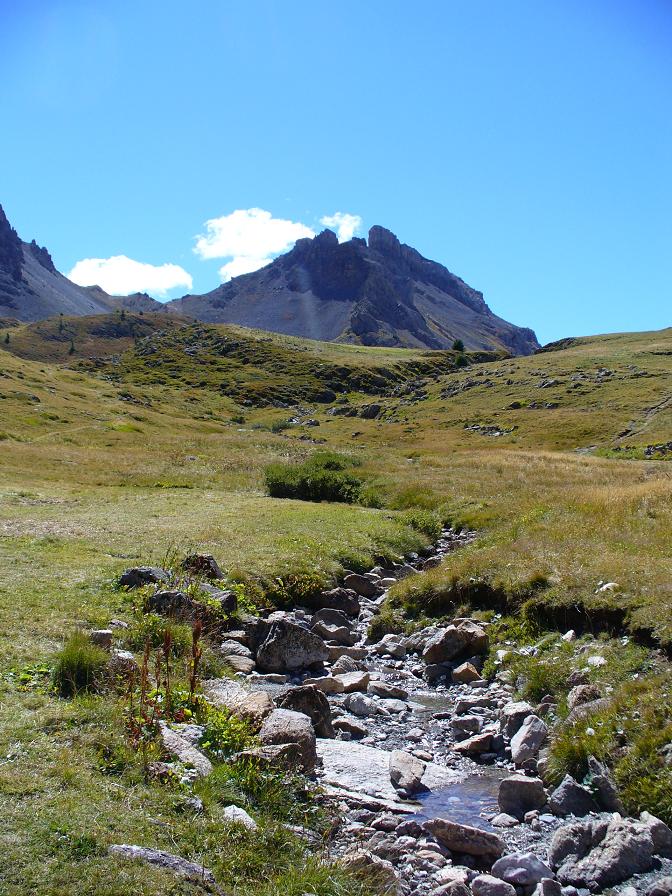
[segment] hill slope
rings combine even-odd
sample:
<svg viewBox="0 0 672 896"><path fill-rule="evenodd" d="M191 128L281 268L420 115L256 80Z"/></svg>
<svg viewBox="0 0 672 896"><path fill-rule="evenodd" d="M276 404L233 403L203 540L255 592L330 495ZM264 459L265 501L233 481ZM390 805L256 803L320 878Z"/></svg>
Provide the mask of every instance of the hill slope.
<svg viewBox="0 0 672 896"><path fill-rule="evenodd" d="M540 347L532 330L515 326L492 314L481 295L438 263L429 261L379 225L370 229L368 241L356 238L340 245L334 233L327 229L313 239L299 239L293 249L262 269L236 278L205 295L189 295L168 304L171 309L206 322L231 323L314 339L375 345L443 349L450 348L455 339L462 339L469 350L505 350L513 354L529 354Z"/></svg>

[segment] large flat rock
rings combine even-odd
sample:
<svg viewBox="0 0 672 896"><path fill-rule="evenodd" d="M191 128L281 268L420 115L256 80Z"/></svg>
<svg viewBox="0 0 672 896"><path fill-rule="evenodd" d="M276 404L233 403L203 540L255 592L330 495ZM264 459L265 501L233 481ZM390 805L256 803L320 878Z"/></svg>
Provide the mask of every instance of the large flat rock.
<svg viewBox="0 0 672 896"><path fill-rule="evenodd" d="M335 788L339 788L349 792L373 797L399 805L409 805L408 801L404 801L400 799L390 779L390 751L368 746L352 741L318 739L317 746L318 758L322 761L323 767L322 782ZM428 762L422 779L422 785L430 790L435 790L461 781L460 775L442 766Z"/></svg>

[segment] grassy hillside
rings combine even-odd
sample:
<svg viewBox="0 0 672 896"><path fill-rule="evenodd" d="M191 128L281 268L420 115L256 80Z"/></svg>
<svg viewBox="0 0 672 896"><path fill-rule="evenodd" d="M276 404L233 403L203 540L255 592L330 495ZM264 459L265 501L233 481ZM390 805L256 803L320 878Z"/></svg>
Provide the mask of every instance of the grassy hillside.
<svg viewBox="0 0 672 896"><path fill-rule="evenodd" d="M278 577L313 577L326 582L340 566L362 568L377 554L397 555L428 540L410 523L409 511L477 528L480 537L418 583L411 579L398 586L379 626L398 629L463 606L521 610L545 624L591 629L624 626L667 647L672 641L672 470L665 445L672 437L672 331L582 338L529 358L493 360L458 368L456 355L321 344L143 315L133 334L126 330L135 314L77 321L83 328L61 340L57 322L11 328L8 345L0 339L0 543L1 565L0 755L11 757L0 768L0 878L10 881L9 894L68 894L73 873L85 893L182 893L165 875L131 867L112 883L112 866L99 849L100 843L149 841L192 854L195 837L225 883L237 880L236 896L310 893L312 870L289 881L280 857L299 855L271 825L250 848L239 844L224 857L207 822L180 815L170 791L138 781L121 789L110 767L120 747L111 710L94 701L67 704L39 687L39 672L75 627L133 617L129 601L110 584L123 567L203 548L258 595ZM372 507L266 498L262 472L270 462L296 463L327 446L356 458ZM372 420L358 414L374 402L382 409ZM353 892L324 885L315 891L329 896ZM333 407L352 407L355 417L333 415ZM599 582L616 582L615 590L598 592Z"/></svg>

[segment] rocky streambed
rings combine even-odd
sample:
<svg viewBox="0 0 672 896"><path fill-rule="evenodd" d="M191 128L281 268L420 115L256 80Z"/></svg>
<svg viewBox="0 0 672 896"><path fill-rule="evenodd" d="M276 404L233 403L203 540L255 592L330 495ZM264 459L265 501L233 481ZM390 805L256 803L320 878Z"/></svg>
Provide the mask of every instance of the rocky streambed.
<svg viewBox="0 0 672 896"><path fill-rule="evenodd" d="M389 635L371 644L368 629L394 583L403 577L419 575L441 562L443 555L469 542L474 535L445 530L432 551L389 567L376 566L366 574L347 573L339 587L323 593L307 607L273 612L265 618L247 617L238 630L226 632L219 647L236 678L205 681L204 691L210 701L249 721L258 732L260 746L245 753L262 763L296 768L320 782L322 799L336 806L341 820L328 845L329 857L376 874L388 891L417 896L518 896L612 892L658 896L672 892L672 831L655 817L626 818L606 768L592 759L590 779L581 783L568 777L555 790L544 783L545 757L552 707L547 700L536 706L517 701L506 675L486 681L481 674L488 647L488 625L466 617L407 636ZM188 778L209 773L208 760L200 753L198 725L162 727L163 746ZM157 590L149 602L153 610L178 615L188 613L191 599L185 592L161 590L161 571L154 571ZM209 570L211 600L231 601L231 593L218 589L216 562L200 557L200 571ZM577 691L577 711L595 695ZM130 569L125 575L137 582L151 575Z"/></svg>

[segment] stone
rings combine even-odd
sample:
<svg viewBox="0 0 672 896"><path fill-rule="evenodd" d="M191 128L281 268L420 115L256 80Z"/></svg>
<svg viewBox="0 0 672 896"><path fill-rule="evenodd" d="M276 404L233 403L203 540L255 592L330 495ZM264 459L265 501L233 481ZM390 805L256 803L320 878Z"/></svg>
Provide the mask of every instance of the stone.
<svg viewBox="0 0 672 896"><path fill-rule="evenodd" d="M566 775L560 784L551 794L549 800L549 805L553 814L559 816L573 815L581 818L591 812L598 812L599 808L588 788L579 784L570 775Z"/></svg>
<svg viewBox="0 0 672 896"><path fill-rule="evenodd" d="M249 657L234 655L230 655L224 658L224 661L228 667L236 673L247 674L251 673L256 667L255 661Z"/></svg>
<svg viewBox="0 0 672 896"><path fill-rule="evenodd" d="M492 748L493 735L492 732L483 732L474 735L458 743L453 746L453 751L457 752L464 755L475 755L490 752Z"/></svg>
<svg viewBox="0 0 672 896"><path fill-rule="evenodd" d="M279 620L272 623L268 632L257 650L257 665L261 671L272 672L281 672L292 671L316 665L327 660L329 652L323 640L315 634L287 620Z"/></svg>
<svg viewBox="0 0 672 896"><path fill-rule="evenodd" d="M351 573L344 578L344 585L346 589L352 590L359 596L367 598L372 598L376 596L378 592L378 588L376 584L364 576L356 573Z"/></svg>
<svg viewBox="0 0 672 896"><path fill-rule="evenodd" d="M395 896L399 891L399 884L396 872L392 863L381 858L368 851L356 849L344 856L341 860L341 865L348 871L366 881L370 886L374 886L381 896Z"/></svg>
<svg viewBox="0 0 672 896"><path fill-rule="evenodd" d="M274 710L263 722L259 735L259 739L262 746L283 744L295 744L299 747L300 759L300 764L304 772L308 774L314 772L316 760L316 738L311 720L305 714L286 709L279 708Z"/></svg>
<svg viewBox="0 0 672 896"><path fill-rule="evenodd" d="M348 734L353 738L358 739L366 736L368 732L364 726L354 720L346 718L338 718L333 721L333 726L335 730Z"/></svg>
<svg viewBox="0 0 672 896"><path fill-rule="evenodd" d="M147 611L174 618L181 621L191 621L196 618L197 606L196 602L184 592L178 590L174 591L159 591L149 597L146 605Z"/></svg>
<svg viewBox="0 0 672 896"><path fill-rule="evenodd" d="M237 611L238 603L237 595L235 591L228 589L222 589L215 586L208 582L199 583L200 591L205 593L209 601L216 602L223 613L231 615Z"/></svg>
<svg viewBox="0 0 672 896"><path fill-rule="evenodd" d="M329 608L341 611L349 616L357 616L360 611L360 601L356 591L346 588L338 587L333 589L321 592L317 597L313 599L313 604L320 608Z"/></svg>
<svg viewBox="0 0 672 896"><path fill-rule="evenodd" d="M195 884L203 886L223 896L223 891L219 888L211 871L200 864L186 860L173 854L160 850L135 845L119 844L113 844L108 847L108 854L126 859L141 861L153 866L167 870L175 875Z"/></svg>
<svg viewBox="0 0 672 896"><path fill-rule="evenodd" d="M226 709L239 718L249 723L254 732L258 731L263 721L275 708L270 694L265 691L252 691L229 679L222 678L203 681L203 690L208 700L215 706Z"/></svg>
<svg viewBox="0 0 672 896"><path fill-rule="evenodd" d="M159 722L161 744L165 751L175 757L186 767L194 771L194 777L204 777L210 774L214 768L208 758L191 744L187 738L168 727L165 722Z"/></svg>
<svg viewBox="0 0 672 896"><path fill-rule="evenodd" d="M624 881L636 874L650 870L654 861L654 844L648 825L615 815L610 821L594 820L579 821L559 828L554 834L548 851L548 862L561 884L582 887L597 891Z"/></svg>
<svg viewBox="0 0 672 896"><path fill-rule="evenodd" d="M452 852L463 853L481 858L494 861L502 855L505 849L504 842L496 834L443 818L436 818L424 823L423 828L436 838L438 842Z"/></svg>
<svg viewBox="0 0 672 896"><path fill-rule="evenodd" d="M227 639L220 644L218 651L221 656L226 658L234 655L252 659L252 653L249 648L237 641Z"/></svg>
<svg viewBox="0 0 672 896"><path fill-rule="evenodd" d="M390 634L386 634L373 648L379 656L391 656L398 659L404 659L407 651L405 645L398 635Z"/></svg>
<svg viewBox="0 0 672 896"><path fill-rule="evenodd" d="M138 678L140 672L140 668L133 654L128 651L117 649L113 649L107 664L107 673L112 682L119 687L124 686L129 680Z"/></svg>
<svg viewBox="0 0 672 896"><path fill-rule="evenodd" d="M579 706L600 698L601 694L599 688L593 684L579 684L570 690L567 697L567 704L570 711Z"/></svg>
<svg viewBox="0 0 672 896"><path fill-rule="evenodd" d="M467 716L459 716L451 719L450 724L451 731L454 737L461 740L473 734L479 733L483 724L483 717L472 715Z"/></svg>
<svg viewBox="0 0 672 896"><path fill-rule="evenodd" d="M295 771L301 764L301 752L299 746L295 743L268 745L242 751L237 754L237 758L247 760L254 763L257 767L267 769L278 769Z"/></svg>
<svg viewBox="0 0 672 896"><path fill-rule="evenodd" d="M646 891L644 896L672 896L672 876L665 876L667 877L662 877L652 883Z"/></svg>
<svg viewBox="0 0 672 896"><path fill-rule="evenodd" d="M89 636L92 643L101 648L108 651L112 649L113 633L112 629L98 629L90 632Z"/></svg>
<svg viewBox="0 0 672 896"><path fill-rule="evenodd" d="M647 826L651 834L654 846L654 851L656 855L662 856L668 858L672 858L672 830L660 819L646 811L640 814L640 821Z"/></svg>
<svg viewBox="0 0 672 896"><path fill-rule="evenodd" d="M343 692L348 694L355 692L365 692L369 686L370 680L370 674L367 672L351 672L333 676L343 687Z"/></svg>
<svg viewBox="0 0 672 896"><path fill-rule="evenodd" d="M336 736L332 723L331 710L329 702L323 692L315 687L305 684L286 691L276 699L276 705L281 708L288 709L305 714L310 718L317 737L332 738Z"/></svg>
<svg viewBox="0 0 672 896"><path fill-rule="evenodd" d="M469 684L476 681L482 681L482 677L476 667L469 662L465 662L452 670L452 679L454 683L460 683Z"/></svg>
<svg viewBox="0 0 672 896"><path fill-rule="evenodd" d="M543 720L534 715L527 717L517 732L512 738L510 743L513 762L517 765L521 765L531 759L535 758L548 735L548 729Z"/></svg>
<svg viewBox="0 0 672 896"><path fill-rule="evenodd" d="M190 554L182 561L182 568L189 573L213 580L219 580L224 578L224 574L213 556L208 554Z"/></svg>
<svg viewBox="0 0 672 896"><path fill-rule="evenodd" d="M498 804L501 811L514 816L519 819L523 819L526 813L543 807L547 800L544 785L542 779L529 777L522 775L513 775L504 779L500 783L498 795Z"/></svg>
<svg viewBox="0 0 672 896"><path fill-rule="evenodd" d="M389 766L390 779L397 790L402 791L407 795L413 795L421 789L421 783L426 767L426 763L409 753L401 750L395 750L390 753Z"/></svg>
<svg viewBox="0 0 672 896"><path fill-rule="evenodd" d="M340 610L332 608L322 608L313 615L312 622L314 624L320 622L327 624L351 629L354 621L346 614Z"/></svg>
<svg viewBox="0 0 672 896"><path fill-rule="evenodd" d="M533 896L563 896L563 888L559 882L550 878L543 878L537 885L532 895Z"/></svg>
<svg viewBox="0 0 672 896"><path fill-rule="evenodd" d="M469 620L462 620L457 625L453 624L441 629L426 642L422 655L423 661L427 664L438 664L452 661L461 655L484 654L488 648L488 638L484 629L479 625Z"/></svg>
<svg viewBox="0 0 672 896"><path fill-rule="evenodd" d="M373 680L368 683L368 692L382 698L397 700L406 700L409 696L407 691L400 687L385 682Z"/></svg>
<svg viewBox="0 0 672 896"><path fill-rule="evenodd" d="M326 694L337 694L345 692L342 682L338 681L335 677L330 675L313 678L305 678L303 684L307 686L312 686L317 688Z"/></svg>
<svg viewBox="0 0 672 896"><path fill-rule="evenodd" d="M129 590L151 584L167 583L170 578L168 571L158 567L144 566L128 568L123 572L118 581L119 586L127 588Z"/></svg>
<svg viewBox="0 0 672 896"><path fill-rule="evenodd" d="M318 621L311 626L311 631L323 639L340 645L351 646L355 645L359 636L348 627L344 626L339 626L321 621Z"/></svg>
<svg viewBox="0 0 672 896"><path fill-rule="evenodd" d="M442 886L432 891L431 896L471 896L472 891L465 882L456 880Z"/></svg>
<svg viewBox="0 0 672 896"><path fill-rule="evenodd" d="M522 701L518 701L506 705L502 710L500 716L500 729L505 738L510 741L520 728L527 717L534 714L534 709L529 703Z"/></svg>
<svg viewBox="0 0 672 896"><path fill-rule="evenodd" d="M375 715L379 712L379 708L374 700L359 693L351 693L346 697L345 704L346 708L354 715L360 717L367 717Z"/></svg>
<svg viewBox="0 0 672 896"><path fill-rule="evenodd" d="M362 662L347 655L342 655L332 664L331 671L332 676L348 673L364 671Z"/></svg>
<svg viewBox="0 0 672 896"><path fill-rule="evenodd" d="M493 827L509 828L518 826L520 823L519 819L507 813L499 813L490 820Z"/></svg>
<svg viewBox="0 0 672 896"><path fill-rule="evenodd" d="M602 809L613 812L625 813L614 782L607 767L601 763L593 756L588 756L588 774L586 782Z"/></svg>
<svg viewBox="0 0 672 896"><path fill-rule="evenodd" d="M545 878L550 878L554 876L550 867L531 852L509 854L499 859L492 866L491 873L512 885L525 888L534 886Z"/></svg>
<svg viewBox="0 0 672 896"><path fill-rule="evenodd" d="M479 874L471 882L471 891L474 896L516 896L516 892L515 887L501 879L488 874Z"/></svg>
<svg viewBox="0 0 672 896"><path fill-rule="evenodd" d="M222 816L225 821L231 824L235 824L240 825L251 831L256 831L258 826L252 817L243 809L235 805L229 805L222 810Z"/></svg>

